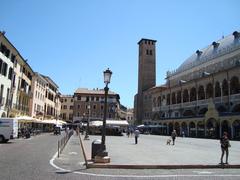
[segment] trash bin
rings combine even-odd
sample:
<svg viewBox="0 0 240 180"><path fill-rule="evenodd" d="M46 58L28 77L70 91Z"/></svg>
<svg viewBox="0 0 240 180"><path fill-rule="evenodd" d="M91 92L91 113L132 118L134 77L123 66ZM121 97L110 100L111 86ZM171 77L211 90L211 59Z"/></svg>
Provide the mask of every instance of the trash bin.
<svg viewBox="0 0 240 180"><path fill-rule="evenodd" d="M97 139L99 140L94 140L92 143L92 159L94 159L101 147L101 140Z"/></svg>

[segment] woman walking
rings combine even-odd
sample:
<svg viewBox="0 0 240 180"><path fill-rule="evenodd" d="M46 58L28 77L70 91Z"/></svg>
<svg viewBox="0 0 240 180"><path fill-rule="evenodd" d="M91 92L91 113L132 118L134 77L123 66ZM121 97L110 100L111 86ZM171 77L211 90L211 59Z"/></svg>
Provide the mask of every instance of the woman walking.
<svg viewBox="0 0 240 180"><path fill-rule="evenodd" d="M231 147L230 144L228 137L228 136L227 132L224 132L224 134L221 138L220 141L222 153L221 156L221 160L220 164L224 164L223 162L223 158L226 151L226 159L225 164L228 164L228 158L229 152L228 148Z"/></svg>

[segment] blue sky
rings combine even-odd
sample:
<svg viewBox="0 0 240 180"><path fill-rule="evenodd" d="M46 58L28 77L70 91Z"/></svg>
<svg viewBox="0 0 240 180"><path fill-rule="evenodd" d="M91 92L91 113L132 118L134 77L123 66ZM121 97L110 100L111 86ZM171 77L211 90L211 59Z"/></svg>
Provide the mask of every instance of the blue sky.
<svg viewBox="0 0 240 180"><path fill-rule="evenodd" d="M1 7L0 18L0 30L6 31L6 35L32 67L34 71L50 76L59 86L61 94L73 94L78 87L95 88L104 88L103 71L109 67L113 72L111 83L109 86L111 90L119 94L121 103L128 107L133 107L134 96L137 92L138 70L138 47L137 42L142 38L157 39L156 49L157 47L157 85L165 83L165 79L166 71L176 69L186 59L198 49L204 48L211 43L231 33L236 30L240 30L240 1L236 0L158 0L34 0L0 0Z"/></svg>

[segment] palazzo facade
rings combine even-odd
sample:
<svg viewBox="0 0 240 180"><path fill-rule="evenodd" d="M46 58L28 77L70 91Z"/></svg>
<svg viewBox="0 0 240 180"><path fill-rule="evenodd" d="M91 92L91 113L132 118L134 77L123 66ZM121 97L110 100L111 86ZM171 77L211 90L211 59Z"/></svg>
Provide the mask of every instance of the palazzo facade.
<svg viewBox="0 0 240 180"><path fill-rule="evenodd" d="M158 86L153 86L145 90L139 92L135 97L135 112L137 112L137 124L143 123L149 125L154 125L159 128L159 134L169 135L175 128L179 136L183 133L190 137L196 137L219 138L225 130L228 133L231 139L240 139L240 55L240 32L236 31L231 34L217 41L213 42L205 48L197 50L195 53L182 63L179 68L171 72L167 72L165 84ZM145 63L148 59L139 56L140 63ZM140 81L146 79L139 72L139 77ZM140 49L139 55L148 51L145 49ZM144 39L142 43L148 40Z"/></svg>

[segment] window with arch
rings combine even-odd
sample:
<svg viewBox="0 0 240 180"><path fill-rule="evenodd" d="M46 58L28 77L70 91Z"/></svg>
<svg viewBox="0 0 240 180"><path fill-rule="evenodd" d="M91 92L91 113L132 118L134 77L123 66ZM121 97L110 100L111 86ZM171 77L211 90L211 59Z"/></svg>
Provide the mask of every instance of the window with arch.
<svg viewBox="0 0 240 180"><path fill-rule="evenodd" d="M157 106L159 107L161 104L161 96L159 96L157 100Z"/></svg>
<svg viewBox="0 0 240 180"><path fill-rule="evenodd" d="M232 112L236 112L239 113L240 111L240 104L237 104L237 106L236 104L232 110Z"/></svg>
<svg viewBox="0 0 240 180"><path fill-rule="evenodd" d="M230 93L232 94L236 94L240 93L240 86L238 77L235 76L231 78L230 83Z"/></svg>
<svg viewBox="0 0 240 180"><path fill-rule="evenodd" d="M183 116L186 117L191 117L195 115L192 110L186 110L183 112Z"/></svg>
<svg viewBox="0 0 240 180"><path fill-rule="evenodd" d="M201 86L199 86L198 91L198 96L199 100L205 99L205 93L204 88L201 84Z"/></svg>
<svg viewBox="0 0 240 180"><path fill-rule="evenodd" d="M176 104L176 96L174 91L172 94L172 104Z"/></svg>
<svg viewBox="0 0 240 180"><path fill-rule="evenodd" d="M208 110L208 108L203 108L199 110L198 114L200 115L204 115Z"/></svg>
<svg viewBox="0 0 240 180"><path fill-rule="evenodd" d="M223 96L227 96L228 94L228 83L226 79L224 79L222 83L222 86Z"/></svg>
<svg viewBox="0 0 240 180"><path fill-rule="evenodd" d="M227 108L223 105L221 105L217 108L218 112L222 113L223 112L227 112Z"/></svg>
<svg viewBox="0 0 240 180"><path fill-rule="evenodd" d="M215 84L215 97L220 97L221 96L221 92L220 83L217 81Z"/></svg>
<svg viewBox="0 0 240 180"><path fill-rule="evenodd" d="M167 94L167 105L170 105L170 94Z"/></svg>
<svg viewBox="0 0 240 180"><path fill-rule="evenodd" d="M196 88L194 86L192 89L191 87L190 94L190 101L196 101Z"/></svg>
<svg viewBox="0 0 240 180"><path fill-rule="evenodd" d="M156 107L156 98L153 98L153 107Z"/></svg>
<svg viewBox="0 0 240 180"><path fill-rule="evenodd" d="M183 92L183 102L188 102L189 101L189 97L188 90L186 88Z"/></svg>
<svg viewBox="0 0 240 180"><path fill-rule="evenodd" d="M177 94L177 102L178 104L181 103L181 91L178 91Z"/></svg>
<svg viewBox="0 0 240 180"><path fill-rule="evenodd" d="M206 98L208 99L213 97L213 87L212 83L208 83L206 89Z"/></svg>

